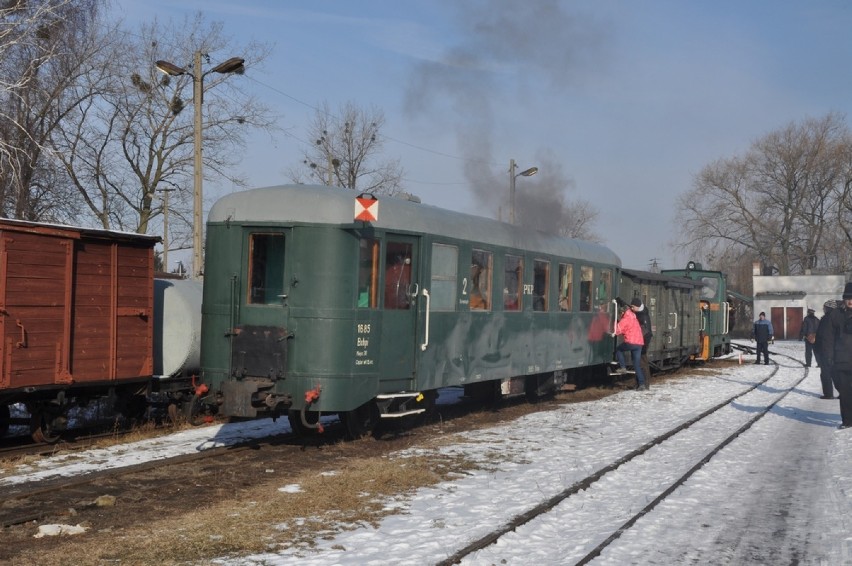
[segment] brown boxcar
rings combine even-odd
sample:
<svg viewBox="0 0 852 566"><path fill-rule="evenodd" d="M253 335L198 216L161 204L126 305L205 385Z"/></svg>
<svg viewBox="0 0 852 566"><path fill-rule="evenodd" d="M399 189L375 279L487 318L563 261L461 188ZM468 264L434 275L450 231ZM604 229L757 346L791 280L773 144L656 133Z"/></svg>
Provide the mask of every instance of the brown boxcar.
<svg viewBox="0 0 852 566"><path fill-rule="evenodd" d="M160 238L135 234L0 219L0 405L0 433L5 433L10 421L9 405L22 402L30 414L31 431L37 440L53 440L63 427L67 409L73 403L82 404L95 396L112 395L127 406L140 406L153 372L153 283L154 269L153 248Z"/></svg>

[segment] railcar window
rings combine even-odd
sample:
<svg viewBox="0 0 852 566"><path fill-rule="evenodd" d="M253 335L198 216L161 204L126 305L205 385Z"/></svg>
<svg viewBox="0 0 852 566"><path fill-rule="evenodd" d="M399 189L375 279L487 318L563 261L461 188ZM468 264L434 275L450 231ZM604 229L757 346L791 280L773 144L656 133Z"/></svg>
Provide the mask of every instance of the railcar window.
<svg viewBox="0 0 852 566"><path fill-rule="evenodd" d="M612 286L612 272L608 270L602 270L601 272L596 299L598 305L602 306L605 310L609 310L609 306L612 296L611 292Z"/></svg>
<svg viewBox="0 0 852 566"><path fill-rule="evenodd" d="M719 279L708 277L702 277L701 281L704 285L701 289L701 299L709 300L711 301L717 299L719 284Z"/></svg>
<svg viewBox="0 0 852 566"><path fill-rule="evenodd" d="M593 268L588 266L581 266L580 271L581 278L580 281L580 301L579 310L585 312L592 312L592 296Z"/></svg>
<svg viewBox="0 0 852 566"><path fill-rule="evenodd" d="M550 262L543 260L534 260L534 266L533 289L533 311L545 311L549 310L548 300L550 276Z"/></svg>
<svg viewBox="0 0 852 566"><path fill-rule="evenodd" d="M396 242L388 242L385 257L385 282L384 309L408 310L411 306L411 299L409 294L411 279L412 246L408 243Z"/></svg>
<svg viewBox="0 0 852 566"><path fill-rule="evenodd" d="M283 292L284 274L284 247L285 239L283 234L251 234L250 238L249 267L249 278L250 284L248 302L252 304L280 304Z"/></svg>
<svg viewBox="0 0 852 566"><path fill-rule="evenodd" d="M559 264L559 307L561 311L572 311L573 265L567 264Z"/></svg>
<svg viewBox="0 0 852 566"><path fill-rule="evenodd" d="M374 239L362 238L360 242L358 288L358 295L357 304L358 308L376 308L378 303L378 285L380 242Z"/></svg>
<svg viewBox="0 0 852 566"><path fill-rule="evenodd" d="M504 298L504 310L509 311L516 311L521 310L521 290L523 271L523 260L521 257L512 255L505 255L503 300Z"/></svg>
<svg viewBox="0 0 852 566"><path fill-rule="evenodd" d="M458 271L458 247L442 244L433 244L432 249L431 272L431 309L437 311L451 311L455 309Z"/></svg>
<svg viewBox="0 0 852 566"><path fill-rule="evenodd" d="M469 302L470 310L491 310L491 298L492 254L482 250L474 249L472 250L469 298Z"/></svg>

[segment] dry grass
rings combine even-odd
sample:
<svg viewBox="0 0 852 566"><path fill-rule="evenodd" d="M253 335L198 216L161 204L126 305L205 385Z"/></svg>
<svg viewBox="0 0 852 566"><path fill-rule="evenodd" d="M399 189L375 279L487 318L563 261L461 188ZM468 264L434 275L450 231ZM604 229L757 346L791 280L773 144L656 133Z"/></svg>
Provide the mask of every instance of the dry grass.
<svg viewBox="0 0 852 566"><path fill-rule="evenodd" d="M461 455L441 455L431 451L419 456L348 459L342 468L322 473L309 473L300 476L273 479L222 499L199 503L198 509L176 514L153 525L143 525L119 531L90 532L67 541L58 557L56 549L27 552L17 558L16 563L46 565L59 564L139 564L207 564L211 558L294 548L309 552L319 538L332 538L336 533L369 525L377 525L382 518L400 511L393 501L411 494L418 489L470 471L475 465ZM281 488L298 485L298 491L292 492Z"/></svg>

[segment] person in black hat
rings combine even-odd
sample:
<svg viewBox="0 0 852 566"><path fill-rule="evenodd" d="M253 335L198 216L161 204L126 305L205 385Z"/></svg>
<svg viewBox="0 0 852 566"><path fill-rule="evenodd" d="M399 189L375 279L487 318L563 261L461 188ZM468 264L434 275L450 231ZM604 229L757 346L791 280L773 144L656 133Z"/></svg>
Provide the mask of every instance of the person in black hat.
<svg viewBox="0 0 852 566"><path fill-rule="evenodd" d="M642 330L644 344L641 351L641 356L640 363L645 379L645 385L644 390L648 390L650 386L650 366L647 354L648 348L653 335L651 318L647 308L637 296L631 302L631 307L635 314Z"/></svg>
<svg viewBox="0 0 852 566"><path fill-rule="evenodd" d="M815 310L812 308L807 308L807 316L803 318L800 334L800 340L805 340L805 362L807 367L811 367L813 352L817 329L819 324L819 320L815 315ZM818 359L816 364L819 364Z"/></svg>
<svg viewBox="0 0 852 566"><path fill-rule="evenodd" d="M829 314L843 301L831 300L827 300L823 306L824 315L819 321L814 344L814 352L818 367L820 367L820 378L823 392L822 399L833 399L834 395L835 381L833 376L832 367L828 362L833 356L833 352L826 352L826 348L833 345L828 342L826 338L826 333L830 319Z"/></svg>
<svg viewBox="0 0 852 566"><path fill-rule="evenodd" d="M826 346L823 352L827 355L826 363L832 366L832 372L836 387L839 393L841 424L839 428L844 429L852 427L852 282L846 284L842 297L844 302L827 315L829 319L825 334Z"/></svg>
<svg viewBox="0 0 852 566"><path fill-rule="evenodd" d="M768 342L774 338L774 331L771 322L765 318L765 312L760 312L758 320L754 324L752 336L752 340L756 341L757 358L754 364L760 364L761 353L763 353L765 365L769 365L768 352Z"/></svg>

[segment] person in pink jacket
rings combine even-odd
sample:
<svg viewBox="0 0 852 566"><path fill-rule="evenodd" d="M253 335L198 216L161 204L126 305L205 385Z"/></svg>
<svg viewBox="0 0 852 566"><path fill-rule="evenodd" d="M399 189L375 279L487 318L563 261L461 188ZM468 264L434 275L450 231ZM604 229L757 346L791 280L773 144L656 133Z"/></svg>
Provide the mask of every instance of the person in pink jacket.
<svg viewBox="0 0 852 566"><path fill-rule="evenodd" d="M642 305L640 298L634 298L616 325L616 336L623 336L623 341L616 349L616 356L620 367L615 373L627 373L624 351L630 351L637 380L637 390L649 390L641 366L641 353L644 342L643 334L634 309L639 309Z"/></svg>

